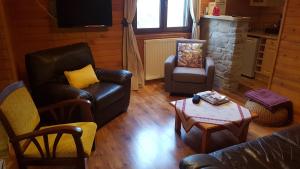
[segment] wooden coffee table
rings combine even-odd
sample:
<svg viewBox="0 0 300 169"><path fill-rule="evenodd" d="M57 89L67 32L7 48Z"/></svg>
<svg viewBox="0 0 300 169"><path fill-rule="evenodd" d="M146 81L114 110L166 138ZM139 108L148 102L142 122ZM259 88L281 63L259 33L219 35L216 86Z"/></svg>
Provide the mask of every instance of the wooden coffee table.
<svg viewBox="0 0 300 169"><path fill-rule="evenodd" d="M201 144L201 153L207 153L208 145L208 141L210 137L210 135L214 132L220 131L222 130L226 130L226 127L222 125L212 124L199 122L194 125L202 131ZM248 130L251 120L249 120L249 121L242 130L242 133L238 139L240 143L245 142L247 138ZM175 120L175 129L176 133L180 135L181 131L181 120L180 116L176 113ZM216 110L216 106L210 104L202 100L201 99L201 104L205 104L205 106L200 106L199 108L205 107L206 111L210 111L215 112ZM255 113L251 112L252 119L257 117L258 115ZM176 101L174 101L170 104L174 107L175 107Z"/></svg>

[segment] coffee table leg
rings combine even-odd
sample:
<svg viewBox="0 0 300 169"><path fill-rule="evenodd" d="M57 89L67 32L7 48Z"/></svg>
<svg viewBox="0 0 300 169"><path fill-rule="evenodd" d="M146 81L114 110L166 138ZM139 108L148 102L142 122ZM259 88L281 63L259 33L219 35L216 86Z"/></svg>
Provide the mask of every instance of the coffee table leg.
<svg viewBox="0 0 300 169"><path fill-rule="evenodd" d="M210 139L210 133L206 130L202 130L203 134L202 132L201 144L201 148L200 152L202 153L206 153L207 152L209 137Z"/></svg>
<svg viewBox="0 0 300 169"><path fill-rule="evenodd" d="M175 119L175 130L177 134L180 134L181 132L181 120L177 113L174 114L176 114Z"/></svg>
<svg viewBox="0 0 300 169"><path fill-rule="evenodd" d="M239 142L242 143L246 141L247 139L248 132L249 126L250 123L248 123L244 128L240 137L239 138Z"/></svg>

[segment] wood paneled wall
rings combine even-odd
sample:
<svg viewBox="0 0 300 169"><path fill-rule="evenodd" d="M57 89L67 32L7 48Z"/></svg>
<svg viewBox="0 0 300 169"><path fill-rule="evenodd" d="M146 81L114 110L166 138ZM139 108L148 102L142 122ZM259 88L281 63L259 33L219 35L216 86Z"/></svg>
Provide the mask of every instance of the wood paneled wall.
<svg viewBox="0 0 300 169"><path fill-rule="evenodd" d="M238 0L240 1L234 0L227 0L226 13L226 15L239 16L244 16L251 17L251 20L250 29L255 30L259 30L264 31L264 29L271 26L279 21L282 13L283 12L284 0L282 0L282 4L281 6L273 7L262 7L250 6L250 0Z"/></svg>
<svg viewBox="0 0 300 169"><path fill-rule="evenodd" d="M226 0L226 15L241 16L255 16L259 15L260 7L256 7L250 6L250 0Z"/></svg>
<svg viewBox="0 0 300 169"><path fill-rule="evenodd" d="M257 29L263 29L267 27L271 27L273 24L277 24L281 17L283 12L284 2L285 1L281 1L283 2L281 6L274 7L270 7L260 8L259 15L255 18L256 22L256 24L255 24Z"/></svg>
<svg viewBox="0 0 300 169"><path fill-rule="evenodd" d="M277 59L275 66L274 74L273 78L271 82L271 89L277 92L290 98L293 102L295 111L299 114L300 112L300 9L300 0L288 0L286 15L284 20L283 29L282 35L279 44L279 49Z"/></svg>
<svg viewBox="0 0 300 169"><path fill-rule="evenodd" d="M54 21L38 4L36 0L4 0L7 11L7 17L12 34L12 42L18 73L20 75L20 79L26 79L26 71L24 61L24 55L27 53L49 48L80 42L88 42L92 50L97 67L112 69L118 69L122 67L122 28L121 21L123 17L123 6L124 0L112 0L113 10L113 26L108 28L107 30L96 28L71 28L67 29L57 28L55 19ZM46 6L48 6L48 0L39 0Z"/></svg>
<svg viewBox="0 0 300 169"><path fill-rule="evenodd" d="M203 15L205 14L206 7L208 7L209 2L212 2L214 0L201 0L201 3L200 14Z"/></svg>
<svg viewBox="0 0 300 169"><path fill-rule="evenodd" d="M2 0L0 0L0 91L6 86L16 80L13 57L11 51L9 39L10 38L9 33L7 27L4 9L3 6Z"/></svg>

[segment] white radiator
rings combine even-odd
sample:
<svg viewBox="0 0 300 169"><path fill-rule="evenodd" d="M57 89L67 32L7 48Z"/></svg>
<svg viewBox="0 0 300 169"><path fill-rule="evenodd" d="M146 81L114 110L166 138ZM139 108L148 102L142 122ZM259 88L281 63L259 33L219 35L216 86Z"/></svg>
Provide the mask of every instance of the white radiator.
<svg viewBox="0 0 300 169"><path fill-rule="evenodd" d="M145 76L145 80L150 80L159 79L164 77L164 63L167 58L171 55L175 55L176 53L176 40L180 39L184 39L182 38L168 38L166 39L157 39L145 40L144 43L144 56Z"/></svg>

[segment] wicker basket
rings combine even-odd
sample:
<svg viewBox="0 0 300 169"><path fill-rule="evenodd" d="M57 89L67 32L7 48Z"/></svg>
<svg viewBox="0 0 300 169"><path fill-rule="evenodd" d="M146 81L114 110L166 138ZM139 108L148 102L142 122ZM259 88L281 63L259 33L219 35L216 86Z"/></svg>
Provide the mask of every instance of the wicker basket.
<svg viewBox="0 0 300 169"><path fill-rule="evenodd" d="M281 108L277 110L277 111L273 113L261 105L255 102L248 100L244 106L250 110L250 112L254 112L258 114L258 118L254 119L254 123L255 122L262 125L268 126L272 126L276 127L284 125L287 122L288 118L288 110L285 108Z"/></svg>

